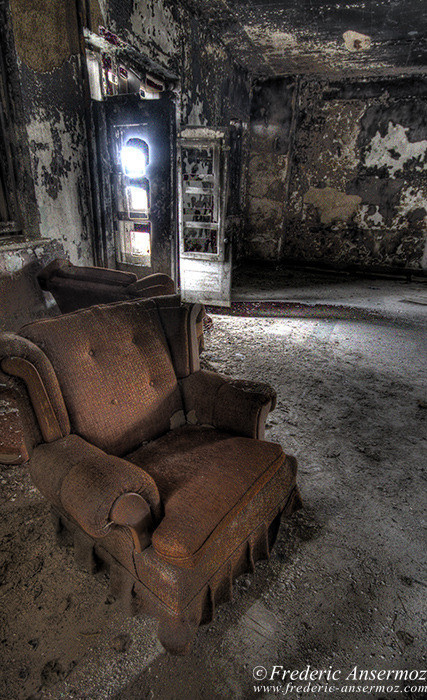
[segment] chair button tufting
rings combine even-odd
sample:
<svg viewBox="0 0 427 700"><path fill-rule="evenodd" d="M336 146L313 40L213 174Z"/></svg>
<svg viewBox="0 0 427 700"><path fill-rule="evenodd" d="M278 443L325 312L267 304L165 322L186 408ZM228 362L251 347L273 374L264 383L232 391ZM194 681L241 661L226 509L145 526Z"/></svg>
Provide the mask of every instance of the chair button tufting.
<svg viewBox="0 0 427 700"><path fill-rule="evenodd" d="M111 401L111 402L113 405L117 405L118 404L118 400L117 398L113 398Z"/></svg>
<svg viewBox="0 0 427 700"><path fill-rule="evenodd" d="M92 358L93 357L95 353L94 352L93 350L89 350L89 354Z"/></svg>
<svg viewBox="0 0 427 700"><path fill-rule="evenodd" d="M149 385L152 387L154 387L155 382L152 380L149 382Z"/></svg>

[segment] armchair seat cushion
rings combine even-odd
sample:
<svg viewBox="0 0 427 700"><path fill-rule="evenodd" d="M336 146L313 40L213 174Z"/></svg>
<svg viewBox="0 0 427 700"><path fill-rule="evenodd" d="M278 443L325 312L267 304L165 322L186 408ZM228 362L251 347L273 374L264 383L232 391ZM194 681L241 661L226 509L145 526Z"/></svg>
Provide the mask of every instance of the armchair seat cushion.
<svg viewBox="0 0 427 700"><path fill-rule="evenodd" d="M280 445L244 437L237 437L230 433L219 431L208 427L186 426L170 432L127 456L127 460L140 466L147 471L157 484L164 507L164 518L153 534L152 544L159 557L177 566L191 568L207 553L213 554L212 549L221 548L221 556L225 556L224 547L232 551L259 525L265 514L282 502L294 481L295 470L285 456Z"/></svg>

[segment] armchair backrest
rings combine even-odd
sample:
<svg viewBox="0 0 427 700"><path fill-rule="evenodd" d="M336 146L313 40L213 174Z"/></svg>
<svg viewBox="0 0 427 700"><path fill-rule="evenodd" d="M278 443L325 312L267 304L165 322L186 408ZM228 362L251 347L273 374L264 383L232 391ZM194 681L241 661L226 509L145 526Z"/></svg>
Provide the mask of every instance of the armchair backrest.
<svg viewBox="0 0 427 700"><path fill-rule="evenodd" d="M140 300L93 307L59 317L34 322L24 327L14 343L8 342L13 351L8 355L27 357L28 347L35 348L45 359L47 368L52 368L54 375L40 372L43 364L37 356L38 367L37 380L46 388L46 395L57 413L58 396L50 397L50 384L59 386L69 421L69 430L112 455L124 455L143 442L164 433L184 420L183 407L177 379L196 369L198 360L194 317L198 307L192 309L180 304L176 297L160 297L154 300ZM15 371L3 354L2 364L11 375Z"/></svg>
<svg viewBox="0 0 427 700"><path fill-rule="evenodd" d="M54 319L36 322L24 328L22 334L42 349L54 367L69 416L71 430L108 453L117 455L124 454L145 440L151 439L167 431L173 414L183 409L174 369L155 303L151 301L143 303L126 303L95 307Z"/></svg>
<svg viewBox="0 0 427 700"><path fill-rule="evenodd" d="M175 294L175 283L168 275L161 273L151 274L138 280L135 273L92 266L77 266L65 259L56 258L37 274L37 279L42 289L52 293L61 312L67 313L98 304L103 304L123 301L134 298L149 298Z"/></svg>

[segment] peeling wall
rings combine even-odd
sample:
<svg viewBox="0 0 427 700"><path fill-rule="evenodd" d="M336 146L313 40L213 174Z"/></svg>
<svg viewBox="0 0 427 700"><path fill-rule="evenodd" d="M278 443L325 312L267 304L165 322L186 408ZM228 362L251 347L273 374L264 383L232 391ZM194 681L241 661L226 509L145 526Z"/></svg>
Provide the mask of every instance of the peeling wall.
<svg viewBox="0 0 427 700"><path fill-rule="evenodd" d="M20 62L20 72L22 96L26 118L33 178L40 217L40 232L43 237L61 241L65 252L73 263L87 264L92 262L92 247L90 237L91 225L90 221L86 142L81 72L76 17L72 6L63 0L38 0L32 4L31 11L26 10L25 0L11 0L16 49Z"/></svg>
<svg viewBox="0 0 427 700"><path fill-rule="evenodd" d="M14 330L33 318L45 316L55 310L53 300L43 295L36 281L35 274L54 257L68 255L72 261L83 263L92 261L88 204L87 176L85 170L86 155L85 132L82 116L82 100L76 22L72 4L61 0L35 0L30 5L24 0L10 0L9 6L2 5L2 39L6 35L7 68L17 143L15 147L18 200L22 210L22 236L0 240L0 329Z"/></svg>
<svg viewBox="0 0 427 700"><path fill-rule="evenodd" d="M231 119L248 121L249 115L250 82L248 74L235 64L226 50L210 32L203 22L203 16L198 17L177 0L109 0L107 4L107 21L109 28L142 53L179 76L181 85L180 96L181 121L183 125L228 126Z"/></svg>
<svg viewBox="0 0 427 700"><path fill-rule="evenodd" d="M36 74L22 65L21 72L25 107L27 116L27 129L36 197L39 210L41 236L61 242L68 258L76 264L92 264L91 228L85 127L79 74L78 59L74 57L69 59L59 68L46 74Z"/></svg>
<svg viewBox="0 0 427 700"><path fill-rule="evenodd" d="M414 77L393 81L384 79L360 81L335 82L304 80L300 82L295 112L295 133L288 151L288 188L282 197L271 198L270 160L275 159L274 144L266 137L261 144L257 132L259 127L256 106L252 109L251 132L252 139L251 160L255 167L250 170L247 255L273 259L282 257L310 263L328 264L340 267L357 266L372 268L426 268L427 198L426 156L427 152L427 82ZM281 95L284 104L289 104L289 92L281 81L270 81L259 88L258 102L262 101L267 114L280 114L277 104ZM285 140L289 132L289 119L284 119L281 130ZM281 165L276 162L276 186L283 178ZM256 170L256 162L261 163L260 171Z"/></svg>
<svg viewBox="0 0 427 700"><path fill-rule="evenodd" d="M64 251L73 262L83 264L92 263L91 229L83 98L77 22L74 4L61 0L34 0L29 7L27 0L10 0L11 25L18 64L18 77L29 152L31 174L38 211L39 231L42 237L61 242ZM24 230L25 235L31 235L29 231Z"/></svg>

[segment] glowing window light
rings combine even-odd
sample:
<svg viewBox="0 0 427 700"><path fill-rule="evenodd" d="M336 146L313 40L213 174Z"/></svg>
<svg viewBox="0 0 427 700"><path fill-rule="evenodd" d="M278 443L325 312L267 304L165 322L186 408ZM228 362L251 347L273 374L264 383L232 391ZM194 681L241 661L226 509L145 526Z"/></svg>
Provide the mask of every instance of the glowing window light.
<svg viewBox="0 0 427 700"><path fill-rule="evenodd" d="M132 254L137 255L151 256L151 239L149 231L132 231L131 236L131 240Z"/></svg>
<svg viewBox="0 0 427 700"><path fill-rule="evenodd" d="M140 187L132 185L128 187L129 199L129 208L133 211L144 211L144 212L148 210L148 196L147 191L144 187Z"/></svg>
<svg viewBox="0 0 427 700"><path fill-rule="evenodd" d="M136 138L132 138L125 144L121 150L121 161L124 174L132 179L140 178L145 176L146 170L148 163L148 145L142 139Z"/></svg>

